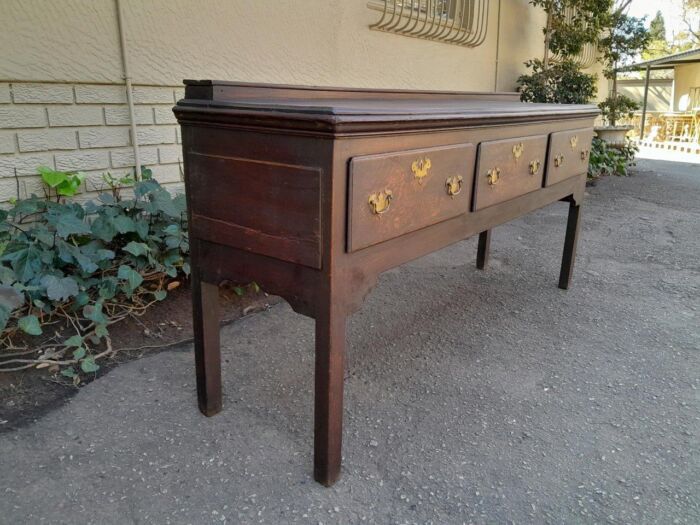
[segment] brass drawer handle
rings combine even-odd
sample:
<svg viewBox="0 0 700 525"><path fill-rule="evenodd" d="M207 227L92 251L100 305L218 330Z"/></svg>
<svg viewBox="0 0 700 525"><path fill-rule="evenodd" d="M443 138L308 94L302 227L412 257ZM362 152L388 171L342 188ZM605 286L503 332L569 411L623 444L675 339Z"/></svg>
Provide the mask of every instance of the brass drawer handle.
<svg viewBox="0 0 700 525"><path fill-rule="evenodd" d="M535 175L539 170L540 166L540 161L538 160L532 160L529 165L529 172L531 175Z"/></svg>
<svg viewBox="0 0 700 525"><path fill-rule="evenodd" d="M554 157L554 166L556 167L560 167L564 162L564 156L561 154Z"/></svg>
<svg viewBox="0 0 700 525"><path fill-rule="evenodd" d="M579 136L575 135L570 138L570 143L572 151L573 150L576 148L578 141L578 137Z"/></svg>
<svg viewBox="0 0 700 525"><path fill-rule="evenodd" d="M380 215L388 211L393 197L392 191L388 189L387 190L371 194L368 199L368 202L371 212L376 215Z"/></svg>
<svg viewBox="0 0 700 525"><path fill-rule="evenodd" d="M415 160L412 162L411 169L414 174L415 178L418 179L419 184L422 184L424 178L427 177L432 164L430 158L426 157Z"/></svg>
<svg viewBox="0 0 700 525"><path fill-rule="evenodd" d="M446 181L446 188L447 194L453 197L457 195L461 192L462 188L463 178L462 176L451 176Z"/></svg>
<svg viewBox="0 0 700 525"><path fill-rule="evenodd" d="M497 184L500 179L500 175L501 171L500 168L495 168L489 169L486 176L488 184L492 186L496 184Z"/></svg>
<svg viewBox="0 0 700 525"><path fill-rule="evenodd" d="M586 160L589 155L590 151L587 149L583 149L585 150L581 150L581 160Z"/></svg>
<svg viewBox="0 0 700 525"><path fill-rule="evenodd" d="M516 160L519 159L522 154L524 150L524 146L522 142L519 143L514 145L512 149L513 155Z"/></svg>

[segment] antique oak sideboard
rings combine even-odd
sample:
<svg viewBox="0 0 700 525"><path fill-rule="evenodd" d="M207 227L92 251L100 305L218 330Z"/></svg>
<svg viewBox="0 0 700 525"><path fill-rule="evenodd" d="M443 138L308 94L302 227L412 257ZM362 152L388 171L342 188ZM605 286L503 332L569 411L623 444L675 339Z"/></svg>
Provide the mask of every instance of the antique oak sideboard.
<svg viewBox="0 0 700 525"><path fill-rule="evenodd" d="M315 319L315 393L314 478L328 486L340 477L344 362L347 317L359 308L381 272L479 233L477 267L483 269L488 261L491 228L561 199L570 203L559 286L567 289L571 279L594 120L598 113L596 106L524 104L512 93L473 93L338 89L206 81L186 81L185 97L173 109L181 126L190 232L197 388L200 410L210 417L222 408L217 285L224 280L259 283L262 288L287 300L295 311Z"/></svg>

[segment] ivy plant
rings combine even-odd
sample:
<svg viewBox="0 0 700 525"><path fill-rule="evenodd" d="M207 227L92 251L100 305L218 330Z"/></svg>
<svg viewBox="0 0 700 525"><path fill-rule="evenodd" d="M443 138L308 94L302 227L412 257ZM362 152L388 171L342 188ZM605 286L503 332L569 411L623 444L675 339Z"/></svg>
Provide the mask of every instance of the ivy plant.
<svg viewBox="0 0 700 525"><path fill-rule="evenodd" d="M95 372L99 367L98 361L111 347L108 329L110 325L166 297L169 282L189 273L189 249L184 195L173 196L145 171L139 181L104 178L112 191L99 194L97 200L81 204L65 198L73 195L84 179L84 175L39 168L39 173L55 199L35 196L14 201L9 209L0 211L0 347L12 347L12 342L19 333L46 338L40 365L59 365L66 377L78 378L80 372ZM71 333L53 334L50 323L61 318L72 328ZM4 370L9 363L23 369L34 365L32 360L17 359L3 362ZM120 195L119 187L130 183L129 196Z"/></svg>
<svg viewBox="0 0 700 525"><path fill-rule="evenodd" d="M600 139L593 138L589 159L588 174L588 178L597 178L603 175L607 175L628 176L630 167L634 165L635 156L638 151L638 146L633 142L628 140L624 146L611 145Z"/></svg>

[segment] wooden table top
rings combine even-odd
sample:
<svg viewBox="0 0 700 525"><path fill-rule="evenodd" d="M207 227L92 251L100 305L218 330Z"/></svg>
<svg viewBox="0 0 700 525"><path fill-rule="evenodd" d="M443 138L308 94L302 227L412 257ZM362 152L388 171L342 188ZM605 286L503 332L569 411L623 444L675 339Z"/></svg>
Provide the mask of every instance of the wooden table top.
<svg viewBox="0 0 700 525"><path fill-rule="evenodd" d="M468 126L540 121L567 118L594 118L600 111L595 105L538 104L520 102L517 93L502 93L423 91L312 87L208 81L186 81L186 98L178 102L176 112L183 116L188 112L196 112L201 117L226 114L229 122L242 118L249 125L286 121L314 121L317 131L326 128L336 131L394 131L411 128Z"/></svg>

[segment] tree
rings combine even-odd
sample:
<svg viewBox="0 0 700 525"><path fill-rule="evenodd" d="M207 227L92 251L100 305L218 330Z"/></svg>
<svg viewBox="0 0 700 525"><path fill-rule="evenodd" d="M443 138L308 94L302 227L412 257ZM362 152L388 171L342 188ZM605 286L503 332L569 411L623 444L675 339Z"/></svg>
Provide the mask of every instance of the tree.
<svg viewBox="0 0 700 525"><path fill-rule="evenodd" d="M582 72L577 64L569 59L562 60L552 64L545 70L543 60L535 59L524 63L528 68L532 69L532 73L520 76L517 81L521 101L528 102L574 104L582 104L589 103L596 93L596 77Z"/></svg>
<svg viewBox="0 0 700 525"><path fill-rule="evenodd" d="M689 36L693 43L696 45L700 44L700 0L683 0L682 5L682 19L687 28Z"/></svg>
<svg viewBox="0 0 700 525"><path fill-rule="evenodd" d="M564 57L573 57L579 54L587 43L595 43L613 6L613 0L529 0L532 5L542 8L547 15L547 21L543 31L545 36L543 60L544 69L549 68L550 54L554 54Z"/></svg>
<svg viewBox="0 0 700 525"><path fill-rule="evenodd" d="M649 28L649 42L646 50L642 54L642 59L647 60L661 57L673 53L673 48L666 38L665 21L661 12L662 11L657 11L655 17L651 20Z"/></svg>
<svg viewBox="0 0 700 525"><path fill-rule="evenodd" d="M657 11L655 17L651 20L649 28L649 37L651 41L666 41L666 36L665 21L661 11Z"/></svg>
<svg viewBox="0 0 700 525"><path fill-rule="evenodd" d="M617 94L617 75L618 69L647 48L650 38L650 32L645 28L643 19L630 16L625 13L626 5L623 9L621 4L609 14L604 33L598 42L598 47L601 54L606 78L611 79L613 84L611 95L598 106L606 112L607 120L611 126L615 126L617 118L632 111L629 98Z"/></svg>

